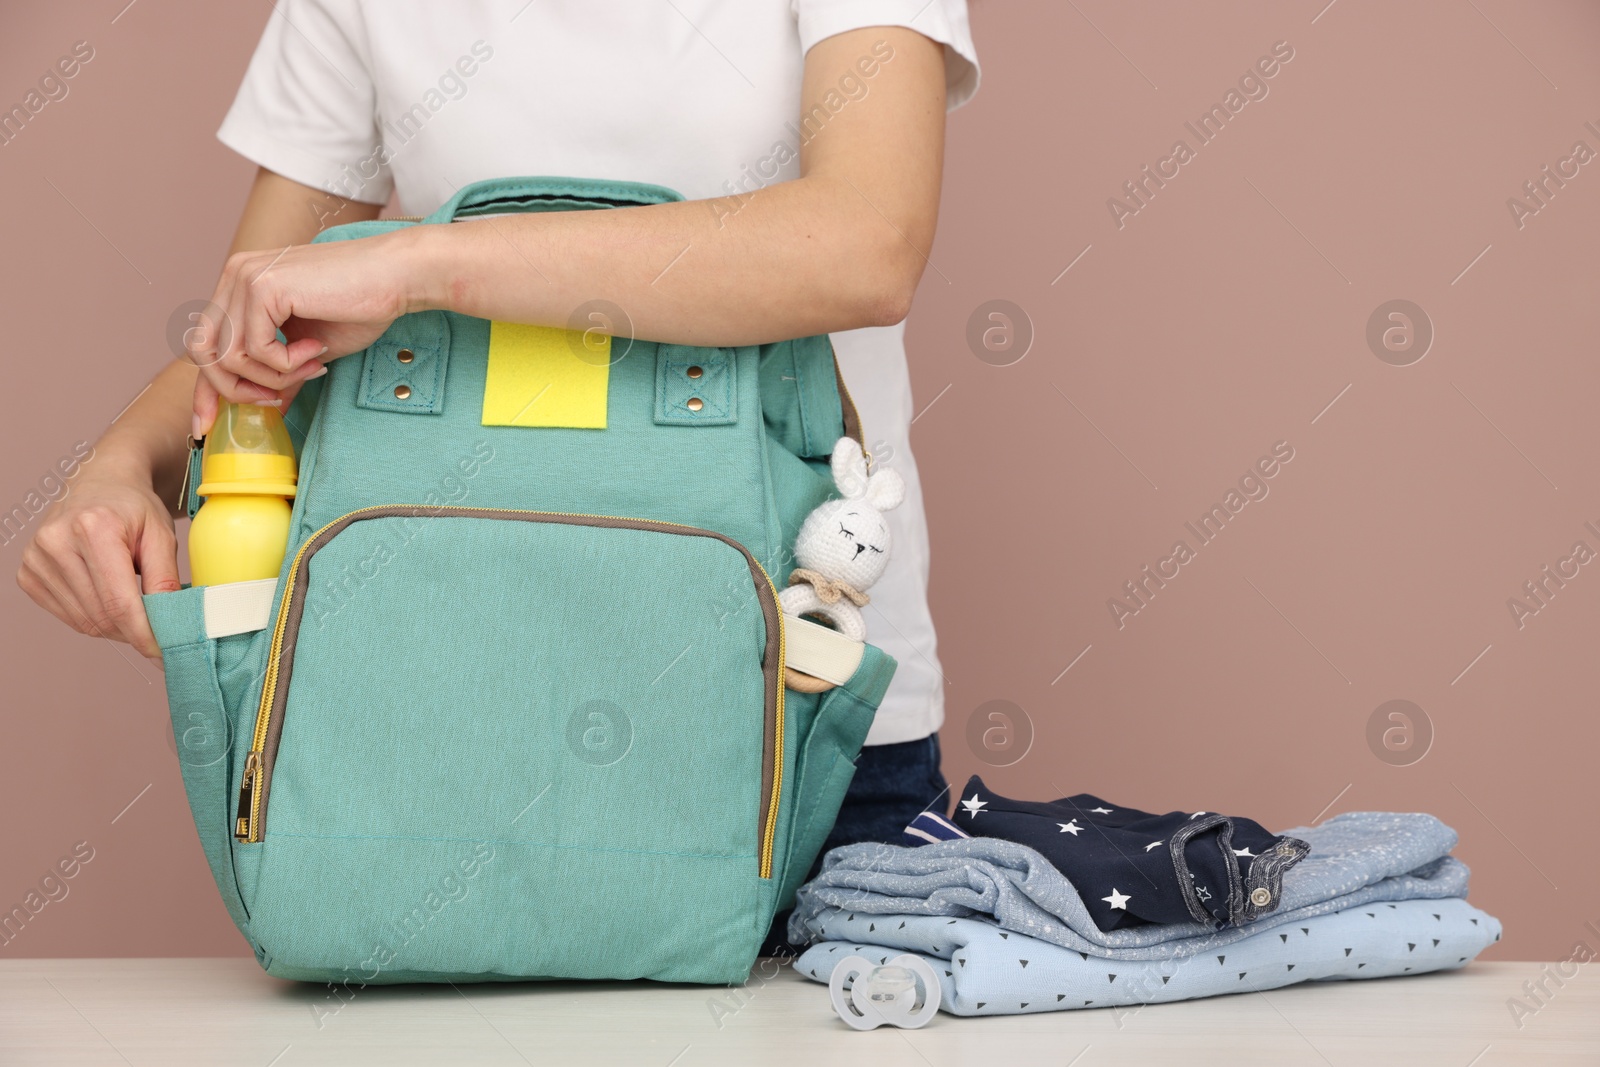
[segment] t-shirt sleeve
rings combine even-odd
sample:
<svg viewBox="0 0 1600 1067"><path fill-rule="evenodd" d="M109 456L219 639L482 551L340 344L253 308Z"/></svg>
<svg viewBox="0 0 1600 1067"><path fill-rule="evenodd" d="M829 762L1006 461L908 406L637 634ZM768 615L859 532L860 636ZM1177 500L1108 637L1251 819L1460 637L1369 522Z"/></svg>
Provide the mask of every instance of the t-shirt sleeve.
<svg viewBox="0 0 1600 1067"><path fill-rule="evenodd" d="M381 140L376 117L376 99L361 13L356 0L277 0L236 97L217 134L222 143L261 166L300 183L334 192L349 199L376 204L386 204L392 189L392 177L380 154Z"/></svg>
<svg viewBox="0 0 1600 1067"><path fill-rule="evenodd" d="M946 54L947 110L953 110L970 100L979 86L980 72L970 31L966 0L791 0L796 15L803 54L821 40L849 30L872 26L904 26L942 44Z"/></svg>

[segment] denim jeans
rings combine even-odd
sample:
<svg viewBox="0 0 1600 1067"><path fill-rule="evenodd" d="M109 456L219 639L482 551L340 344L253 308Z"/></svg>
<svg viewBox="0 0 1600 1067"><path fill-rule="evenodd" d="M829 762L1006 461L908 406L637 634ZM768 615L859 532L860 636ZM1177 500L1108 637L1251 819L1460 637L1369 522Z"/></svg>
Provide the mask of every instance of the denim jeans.
<svg viewBox="0 0 1600 1067"><path fill-rule="evenodd" d="M864 842L902 843L904 828L923 811L935 806L944 809L948 785L940 769L941 757L938 734L908 742L864 747L856 762L856 770L831 831L807 875L808 881L819 873L823 855L835 847ZM788 943L785 932L789 915L787 909L776 916L761 955L793 955L797 950Z"/></svg>

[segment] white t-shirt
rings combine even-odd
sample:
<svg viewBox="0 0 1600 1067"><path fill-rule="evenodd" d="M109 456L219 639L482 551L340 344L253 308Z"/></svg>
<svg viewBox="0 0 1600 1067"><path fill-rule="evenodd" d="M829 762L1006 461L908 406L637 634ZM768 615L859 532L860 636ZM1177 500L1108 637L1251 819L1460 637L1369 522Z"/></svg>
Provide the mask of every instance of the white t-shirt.
<svg viewBox="0 0 1600 1067"><path fill-rule="evenodd" d="M255 163L290 179L368 203L386 204L394 193L404 214L426 215L468 183L494 177L549 174L637 181L669 186L690 199L711 199L797 177L803 56L815 42L857 27L906 26L945 45L949 108L961 105L976 91L979 75L962 0L455 0L278 0L218 139ZM869 745L915 740L938 730L943 718L943 684L927 602L928 540L920 487L908 440L913 409L901 326L837 333L832 339L875 458L901 472L909 488L905 504L889 513L895 553L866 610L870 640L897 658L899 667L868 738ZM857 72L836 86L845 106L871 92L872 78Z"/></svg>

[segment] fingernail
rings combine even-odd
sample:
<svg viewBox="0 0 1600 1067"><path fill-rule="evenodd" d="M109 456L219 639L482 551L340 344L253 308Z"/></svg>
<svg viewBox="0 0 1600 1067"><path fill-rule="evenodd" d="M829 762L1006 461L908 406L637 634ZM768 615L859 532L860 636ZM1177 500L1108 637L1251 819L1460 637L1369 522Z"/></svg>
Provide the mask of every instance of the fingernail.
<svg viewBox="0 0 1600 1067"><path fill-rule="evenodd" d="M191 435L194 439L199 439L203 433L203 426L202 419L199 413L192 414Z"/></svg>
<svg viewBox="0 0 1600 1067"><path fill-rule="evenodd" d="M318 366L316 370L307 376L305 380L309 380L318 378L329 372L326 363Z"/></svg>

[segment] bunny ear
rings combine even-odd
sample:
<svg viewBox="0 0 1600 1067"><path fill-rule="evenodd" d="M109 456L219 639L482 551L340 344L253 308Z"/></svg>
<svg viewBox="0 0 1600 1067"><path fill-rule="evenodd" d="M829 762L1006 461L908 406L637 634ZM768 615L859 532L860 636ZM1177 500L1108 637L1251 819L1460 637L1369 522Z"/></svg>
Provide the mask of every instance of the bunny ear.
<svg viewBox="0 0 1600 1067"><path fill-rule="evenodd" d="M836 443L831 457L831 468L834 480L840 492L847 498L858 498L866 494L869 484L866 463L861 446L856 440L842 436Z"/></svg>
<svg viewBox="0 0 1600 1067"><path fill-rule="evenodd" d="M905 484L901 476L893 470L881 470L872 474L867 483L865 495L866 502L881 512L896 508L904 501L906 493Z"/></svg>

